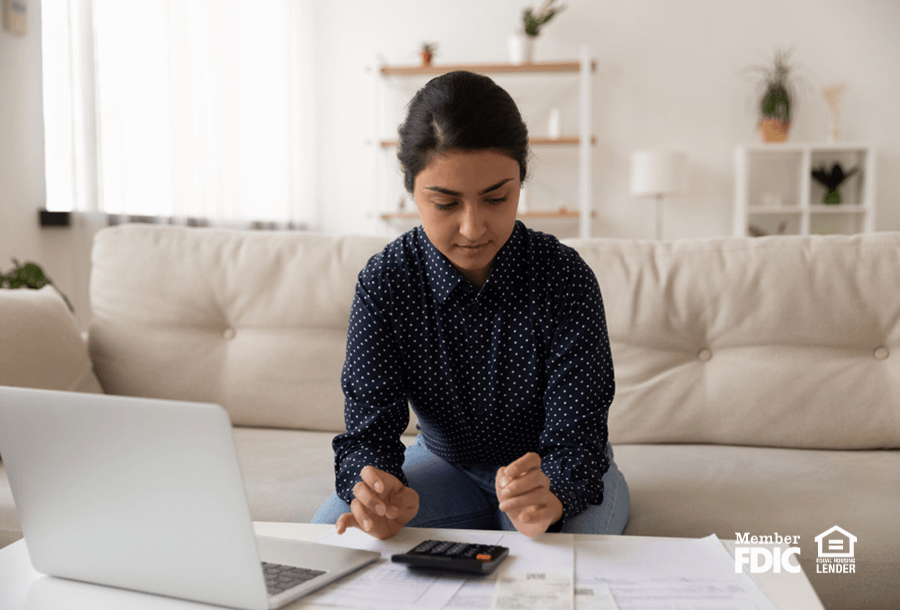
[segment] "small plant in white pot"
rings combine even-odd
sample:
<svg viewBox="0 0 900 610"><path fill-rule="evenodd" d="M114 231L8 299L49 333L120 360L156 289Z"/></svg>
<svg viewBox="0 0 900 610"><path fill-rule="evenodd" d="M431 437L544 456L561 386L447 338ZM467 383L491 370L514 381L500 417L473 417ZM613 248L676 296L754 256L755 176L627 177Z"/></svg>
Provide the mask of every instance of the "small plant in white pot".
<svg viewBox="0 0 900 610"><path fill-rule="evenodd" d="M536 10L529 7L523 10L522 17L522 29L509 39L509 47L511 62L517 64L530 63L533 59L534 42L539 35L542 27L566 7L561 4L557 4L556 0L545 0Z"/></svg>

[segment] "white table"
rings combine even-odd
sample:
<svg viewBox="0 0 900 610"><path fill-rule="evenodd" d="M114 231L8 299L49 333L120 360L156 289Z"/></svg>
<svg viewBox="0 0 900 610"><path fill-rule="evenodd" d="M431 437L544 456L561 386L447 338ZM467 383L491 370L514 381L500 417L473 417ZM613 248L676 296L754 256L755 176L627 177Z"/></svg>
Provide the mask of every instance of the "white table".
<svg viewBox="0 0 900 610"><path fill-rule="evenodd" d="M191 610L208 609L213 607L173 599L68 581L45 576L33 570L24 539L0 550L0 607L4 610L54 610L62 607L68 610L95 610L127 608L131 610ZM776 573L769 572L755 575L760 587L778 608L786 610L824 610L808 580L802 572L795 574L786 572ZM331 529L328 525L258 522L253 524L258 534L277 537L314 541ZM286 607L290 609L326 609L331 607L305 603L302 599ZM576 540L595 540L614 539L619 537L579 535ZM442 530L434 529L427 535L440 539ZM733 546L733 542L723 541L724 544Z"/></svg>

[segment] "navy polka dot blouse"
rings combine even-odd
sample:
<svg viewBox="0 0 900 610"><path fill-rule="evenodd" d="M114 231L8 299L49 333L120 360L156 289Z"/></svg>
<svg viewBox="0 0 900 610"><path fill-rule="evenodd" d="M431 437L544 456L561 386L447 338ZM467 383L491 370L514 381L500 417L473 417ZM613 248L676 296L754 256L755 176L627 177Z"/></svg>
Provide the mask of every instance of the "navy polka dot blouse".
<svg viewBox="0 0 900 610"><path fill-rule="evenodd" d="M351 313L342 383L345 399L345 432L334 439L337 496L350 503L363 466L372 465L407 481L401 469L405 448L399 438L409 423L408 404L415 410L427 448L449 463L505 466L531 450L542 456L542 468L564 508L563 521L603 501L602 475L610 468L606 453L608 412L616 387L601 295L594 273L576 251L547 234L529 230L518 220L511 236L499 252L488 278L478 292L429 241L422 227L407 232L371 258L359 276Z"/></svg>

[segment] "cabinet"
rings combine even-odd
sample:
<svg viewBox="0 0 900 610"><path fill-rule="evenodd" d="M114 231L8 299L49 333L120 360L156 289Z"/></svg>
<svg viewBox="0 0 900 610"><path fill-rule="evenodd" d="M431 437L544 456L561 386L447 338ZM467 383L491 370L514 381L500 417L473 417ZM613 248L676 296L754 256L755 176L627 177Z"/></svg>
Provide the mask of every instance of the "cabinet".
<svg viewBox="0 0 900 610"><path fill-rule="evenodd" d="M738 146L735 152L736 174L733 232L735 236L785 234L818 234L871 232L875 225L875 151L866 144L763 144L751 146ZM841 204L823 204L825 188L811 177L812 170L823 166L830 170L838 162L846 172L855 167L859 170L839 187L842 197Z"/></svg>
<svg viewBox="0 0 900 610"><path fill-rule="evenodd" d="M416 66L394 66L379 64L375 72L375 131L374 135L376 214L383 222L390 224L417 222L418 217L413 200L403 188L401 171L396 156L397 128L404 118L405 106L418 88L435 76L456 70L466 70L490 76L514 98L529 129L532 158L529 165L529 174L520 197L519 218L556 222L577 222L579 237L590 237L591 229L593 185L591 171L594 139L591 132L592 94L592 77L595 67L587 47L582 47L577 61L512 64L471 64ZM557 112L566 99L565 126L556 133L551 133L546 115L548 111ZM554 176L554 165L564 168ZM577 95L572 103L573 86Z"/></svg>

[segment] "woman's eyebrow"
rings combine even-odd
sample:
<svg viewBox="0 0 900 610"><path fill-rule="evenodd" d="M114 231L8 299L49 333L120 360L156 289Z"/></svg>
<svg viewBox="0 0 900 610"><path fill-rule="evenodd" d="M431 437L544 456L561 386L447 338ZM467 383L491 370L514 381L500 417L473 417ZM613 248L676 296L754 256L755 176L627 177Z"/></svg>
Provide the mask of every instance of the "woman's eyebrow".
<svg viewBox="0 0 900 610"><path fill-rule="evenodd" d="M454 191L438 186L424 187L429 190L452 196L460 197L462 193ZM487 188L480 192L479 194L483 195L500 188L501 187L508 182L512 180L512 178L507 178L498 183Z"/></svg>

